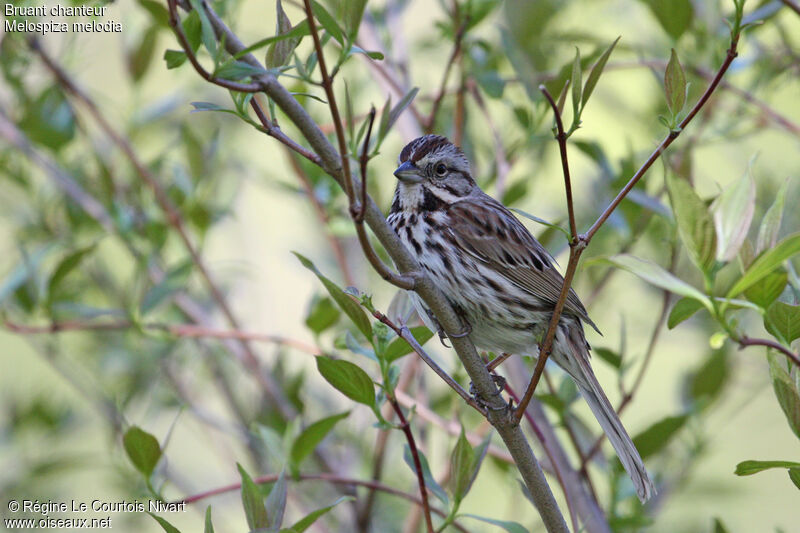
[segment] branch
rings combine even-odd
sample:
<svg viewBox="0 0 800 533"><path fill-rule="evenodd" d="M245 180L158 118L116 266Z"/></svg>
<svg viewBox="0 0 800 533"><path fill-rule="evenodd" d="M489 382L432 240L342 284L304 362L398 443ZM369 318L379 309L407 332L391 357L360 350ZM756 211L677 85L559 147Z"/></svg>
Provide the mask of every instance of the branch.
<svg viewBox="0 0 800 533"><path fill-rule="evenodd" d="M740 31L732 35L731 43L726 55L726 59L701 97L695 105L681 122L676 129L670 132L605 210L591 227L584 237L587 243L591 240L594 235L646 172L650 167L674 141L702 108L716 89L730 65L737 56L737 49Z"/></svg>
<svg viewBox="0 0 800 533"><path fill-rule="evenodd" d="M400 428L404 433L410 449L414 464L414 468L417 476L422 503L423 512L428 533L433 533L433 526L424 475L415 440L408 421L402 411L402 410L395 397L387 395L387 398L397 415L400 422Z"/></svg>
<svg viewBox="0 0 800 533"><path fill-rule="evenodd" d="M542 471L521 429L515 424L503 399L494 394L497 388L485 367L472 342L468 337L451 336L451 341L480 398L488 405L487 418L497 430L515 461L518 469L529 490L546 527L551 532L566 532L568 529ZM364 220L390 256L401 273L407 275L413 273L419 276L414 289L436 316L446 333L458 333L461 329L461 320L442 293L420 269L417 262L387 222L383 214L372 199L368 198L364 213ZM267 72L256 76L258 82L262 84L265 92L296 126L322 161L322 167L343 187L345 182L342 170L342 160L336 150L329 142L314 120L294 97L281 84L273 75ZM233 55L240 53L246 49L238 37L221 21L213 9L206 8L206 14L211 24L227 51ZM259 66L258 61L250 54L243 54L239 59L254 66Z"/></svg>
<svg viewBox="0 0 800 533"><path fill-rule="evenodd" d="M446 64L445 69L439 90L435 98L430 112L423 126L426 132L429 133L432 131L441 103L446 92L446 86L450 72L455 61L461 53L462 42L467 27L468 19L465 19L459 26L456 32L454 46L448 61Z"/></svg>
<svg viewBox="0 0 800 533"><path fill-rule="evenodd" d="M368 148L376 112L372 106L368 118L368 124L360 158L360 170L361 178L359 203L355 204L355 199L351 196L350 203L350 213L354 222L359 242L366 257L377 273L386 281L402 289L411 290L415 287L415 276L399 275L391 270L377 255L370 242L364 226L365 207L367 203L367 166L369 161Z"/></svg>
<svg viewBox="0 0 800 533"><path fill-rule="evenodd" d="M333 474L320 473L316 474L299 474L298 479L302 481L316 480L330 483L365 487L399 497L416 504L422 506L423 501L415 496L375 481L368 481L343 477ZM210 497L241 489L241 482L228 485L189 496L175 503L191 504ZM253 481L257 484L273 483L278 479L278 475L272 474L254 478ZM447 513L435 507L431 507L431 511L441 517L446 517ZM469 531L455 522L453 525L460 531L465 532Z"/></svg>
<svg viewBox="0 0 800 533"><path fill-rule="evenodd" d="M372 313L375 318L393 330L400 338L404 339L428 366L449 386L464 399L466 403L481 413L486 415L486 410L470 395L448 374L428 355L411 333L406 325L398 326L384 314L376 310L371 310Z"/></svg>
<svg viewBox="0 0 800 533"><path fill-rule="evenodd" d="M737 56L737 47L741 31L737 21L736 31L732 35L731 42L724 62L702 96L675 130L671 131L598 218L586 234L576 235L566 148L566 137L557 107L553 99L544 88L540 87L555 113L557 129L556 138L559 144L564 176L571 230L570 257L560 295L555 307L545 338L539 348L539 356L533 376L513 417L518 424L521 419L525 409L532 398L547 359L551 350L556 328L563 309L576 268L582 252L603 224L652 165L680 134L703 107L719 84L730 65Z"/></svg>
<svg viewBox="0 0 800 533"><path fill-rule="evenodd" d="M220 330L192 324L135 323L131 321L125 320L106 322L92 322L70 321L54 322L48 325L40 326L32 326L19 324L5 318L4 325L10 331L21 335L55 334L66 332L87 331L116 331L140 328L145 330L162 331L181 338L197 338L230 339L278 344L288 346L309 354L315 355L325 352L321 348L301 341L277 335L255 333L236 330Z"/></svg>
<svg viewBox="0 0 800 533"><path fill-rule="evenodd" d="M793 352L788 348L773 340L765 339L752 338L744 336L735 341L743 348L750 346L763 346L774 349L782 353L795 365L800 369L800 355Z"/></svg>
<svg viewBox="0 0 800 533"><path fill-rule="evenodd" d="M543 342L539 345L539 355L533 375L517 408L514 416L517 423L521 420L538 384L545 367L546 362L550 355L557 328L577 267L580 257L588 242L581 239L577 234L574 212L571 183L566 144L567 138L557 104L544 86L540 85L540 90L544 95L554 112L557 130L556 137L559 147L564 179L571 237L570 242L570 257L559 297L554 308Z"/></svg>
<svg viewBox="0 0 800 533"><path fill-rule="evenodd" d="M781 0L782 3L793 11L798 15L800 15L800 5L797 4L790 0Z"/></svg>
<svg viewBox="0 0 800 533"><path fill-rule="evenodd" d="M301 155L316 165L321 166L321 162L319 157L311 151L301 146L285 134L275 122L269 120L264 113L259 102L258 103L255 97L250 100L251 105L263 127L264 133L276 139L295 152Z"/></svg>

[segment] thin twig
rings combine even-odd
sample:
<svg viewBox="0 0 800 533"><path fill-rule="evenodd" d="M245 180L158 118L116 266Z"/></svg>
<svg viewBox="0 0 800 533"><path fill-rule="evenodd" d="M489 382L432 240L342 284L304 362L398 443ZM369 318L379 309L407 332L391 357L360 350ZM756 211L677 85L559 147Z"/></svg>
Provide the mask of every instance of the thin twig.
<svg viewBox="0 0 800 533"><path fill-rule="evenodd" d="M562 140L563 128L557 108L551 96L544 90L545 95L554 111L558 131L555 137L559 142L568 201L571 234L569 263L560 295L555 307L545 338L540 347L539 358L530 383L514 415L515 420L518 424L525 409L532 398L551 348L559 318L563 309L580 256L595 234L650 167L674 141L703 107L719 84L730 65L737 56L737 47L741 31L740 28L732 37L725 59L714 78L698 101L676 128L671 131L594 223L586 234L576 235L566 155L566 144Z"/></svg>
<svg viewBox="0 0 800 533"><path fill-rule="evenodd" d="M515 461L516 466L530 492L544 524L549 532L567 532L568 527L538 462L522 430L514 424L504 400L495 394L497 388L469 337L451 337L452 345L472 381L479 396L488 407L485 416L498 432ZM461 320L443 294L419 268L419 264L387 222L384 215L372 199L368 198L365 214L365 221L388 253L402 274L417 276L416 292L437 317L446 333L457 333L462 327ZM330 143L315 121L287 89L269 71L257 76L259 82L264 84L264 91L297 127L313 149L321 158L324 170L332 176L340 186L345 187L340 155ZM244 53L245 47L237 35L230 30L211 7L205 5L205 12L220 41L228 52L248 64L259 67L260 63L252 54Z"/></svg>
<svg viewBox="0 0 800 533"><path fill-rule="evenodd" d="M405 340L420 357L442 380L464 399L467 404L483 414L486 414L486 410L470 395L428 355L411 333L406 325L399 326L396 324L384 314L377 310L373 310L372 313L375 318L393 330L401 338Z"/></svg>
<svg viewBox="0 0 800 533"><path fill-rule="evenodd" d="M396 399L392 396L387 395L387 399L392 406L400 422L400 428L405 435L409 446L415 469L417 476L422 504L423 512L428 533L433 533L434 530L431 515L427 491L424 478L424 474L415 440L408 421Z"/></svg>
<svg viewBox="0 0 800 533"><path fill-rule="evenodd" d="M740 345L741 348L752 346L762 346L776 350L782 353L795 365L800 369L800 355L793 352L788 348L773 340L769 339L751 338L743 335L741 338L735 341Z"/></svg>
<svg viewBox="0 0 800 533"><path fill-rule="evenodd" d="M465 19L459 26L456 32L453 50L446 64L439 90L433 102L431 110L424 124L424 128L427 133L431 132L435 124L436 117L438 113L441 103L446 92L446 86L453 64L461 52L463 38L467 27L468 19Z"/></svg>
<svg viewBox="0 0 800 533"><path fill-rule="evenodd" d="M314 153L296 142L285 134L275 122L269 120L264 113L259 102L254 97L249 101L263 127L262 131L280 142L290 149L299 154L318 166L322 166L320 158Z"/></svg>
<svg viewBox="0 0 800 533"><path fill-rule="evenodd" d="M558 324L570 290L571 285L580 257L588 242L578 238L574 213L572 192L566 144L567 138L556 102L544 86L540 85L540 89L549 103L555 116L557 130L556 137L559 146L565 187L571 237L570 242L570 254L567 268L559 297L554 308L545 337L539 348L539 356L530 382L514 414L516 422L519 423L534 393L544 369L546 362L550 355Z"/></svg>
<svg viewBox="0 0 800 533"><path fill-rule="evenodd" d="M797 14L800 15L800 5L797 4L790 0L781 0L781 1L785 6L790 8L792 10Z"/></svg>
<svg viewBox="0 0 800 533"><path fill-rule="evenodd" d="M71 321L54 322L48 325L34 326L19 324L6 319L3 324L9 331L23 335L54 334L66 332L89 331L115 331L139 328L144 330L163 331L180 338L195 338L232 339L285 345L313 355L324 353L322 349L316 346L297 340L277 335L264 334L235 330L220 330L192 324L135 323L127 320L122 320L106 322L93 322Z"/></svg>
<svg viewBox="0 0 800 533"><path fill-rule="evenodd" d="M348 478L332 474L318 473L316 474L298 474L297 479L301 481L323 481L334 484L360 486L376 490L402 498L417 505L423 505L423 500L413 495L393 488L379 482ZM186 497L176 503L192 504L217 495L235 491L241 489L241 483L233 483L228 485L209 490ZM279 476L274 474L256 477L252 479L257 484L275 483ZM446 517L446 513L440 509L431 506L431 511L439 516ZM468 532L466 528L458 524L453 524L459 531Z"/></svg>
<svg viewBox="0 0 800 533"><path fill-rule="evenodd" d="M732 38L730 46L727 52L725 60L704 93L695 105L681 122L676 129L670 132L605 210L598 218L583 238L588 242L590 240L621 202L644 175L650 167L674 141L703 107L719 84L730 65L737 56L737 47L740 33L735 33Z"/></svg>

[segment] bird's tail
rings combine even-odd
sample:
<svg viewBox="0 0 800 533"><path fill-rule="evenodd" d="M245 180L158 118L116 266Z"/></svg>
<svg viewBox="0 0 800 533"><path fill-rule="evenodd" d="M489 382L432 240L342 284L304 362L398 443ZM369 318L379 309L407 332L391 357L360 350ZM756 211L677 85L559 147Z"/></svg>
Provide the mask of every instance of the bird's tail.
<svg viewBox="0 0 800 533"><path fill-rule="evenodd" d="M630 477L636 489L640 501L644 502L653 496L656 492L655 486L649 477L641 457L639 453L597 380L589 364L588 347L583 337L582 331L569 328L568 336L565 340L570 349L570 356L565 357L570 361L561 361L564 357L558 357L556 361L563 368L574 378L580 391L613 447L623 466Z"/></svg>

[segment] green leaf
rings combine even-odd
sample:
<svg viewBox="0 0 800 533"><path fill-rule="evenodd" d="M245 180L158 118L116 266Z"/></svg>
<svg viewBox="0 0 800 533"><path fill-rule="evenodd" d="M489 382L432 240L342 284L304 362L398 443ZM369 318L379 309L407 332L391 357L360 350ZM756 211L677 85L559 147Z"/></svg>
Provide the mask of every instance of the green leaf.
<svg viewBox="0 0 800 533"><path fill-rule="evenodd" d="M727 298L733 298L756 283L760 281L782 264L787 259L800 252L800 233L796 233L787 237L781 241L774 247L764 252L756 258L743 275L731 288L727 294Z"/></svg>
<svg viewBox="0 0 800 533"><path fill-rule="evenodd" d="M580 107L582 87L582 76L580 50L576 47L575 57L573 62L571 75L570 79L571 83L571 87L573 116L573 126L577 126L579 122L580 112Z"/></svg>
<svg viewBox="0 0 800 533"><path fill-rule="evenodd" d="M202 42L216 63L218 53L216 37L213 29L208 18L201 0L189 0L192 7L192 10L198 14L200 22L200 34Z"/></svg>
<svg viewBox="0 0 800 533"><path fill-rule="evenodd" d="M204 533L215 533L212 521L211 506L208 506L206 510L205 517Z"/></svg>
<svg viewBox="0 0 800 533"><path fill-rule="evenodd" d="M310 34L310 30L307 20L303 20L286 33L270 37L260 40L239 52L233 56L233 59L238 59L261 48L285 40L292 39L296 39L299 41L303 37Z"/></svg>
<svg viewBox="0 0 800 533"><path fill-rule="evenodd" d="M714 521L714 532L712 533L728 533L728 531L721 520L719 518L715 518Z"/></svg>
<svg viewBox="0 0 800 533"><path fill-rule="evenodd" d="M172 69L176 68L180 66L186 61L187 57L184 51L166 49L163 58L167 65L167 69Z"/></svg>
<svg viewBox="0 0 800 533"><path fill-rule="evenodd" d="M78 267L85 257L94 251L96 244L81 248L65 256L59 263L49 281L47 290L48 296L48 307L51 307L53 302L57 299L59 287L68 274Z"/></svg>
<svg viewBox="0 0 800 533"><path fill-rule="evenodd" d="M786 192L788 187L789 180L787 179L782 185L779 190L772 205L765 214L759 229L755 253L758 254L765 250L775 246L779 233L783 212Z"/></svg>
<svg viewBox="0 0 800 533"><path fill-rule="evenodd" d="M622 364L622 357L617 353L607 348L599 347L593 347L592 352L605 361L613 367L619 369Z"/></svg>
<svg viewBox="0 0 800 533"><path fill-rule="evenodd" d="M664 81L667 104L669 109L673 116L677 116L682 110L685 104L686 92L686 81L684 72L674 49L672 49L670 59L666 68Z"/></svg>
<svg viewBox="0 0 800 533"><path fill-rule="evenodd" d="M412 352L413 348L403 339L397 336L389 345L383 355L383 359L388 362L392 362ZM426 326L418 326L410 329L411 334L418 342L422 346L434 335Z"/></svg>
<svg viewBox="0 0 800 533"><path fill-rule="evenodd" d="M677 40L689 27L694 16L691 0L642 0L649 8L662 27L673 39Z"/></svg>
<svg viewBox="0 0 800 533"><path fill-rule="evenodd" d="M317 356L316 361L319 372L330 384L350 399L368 406L373 407L375 403L375 396L373 382L367 373L358 366L347 361L334 359L326 356Z"/></svg>
<svg viewBox="0 0 800 533"><path fill-rule="evenodd" d="M285 477L285 471L281 471L280 475L274 484L266 500L265 507L268 519L268 528L273 531L277 531L280 527L282 523L286 506L287 494L287 487Z"/></svg>
<svg viewBox="0 0 800 533"><path fill-rule="evenodd" d="M716 239L713 221L704 202L699 197L688 182L668 174L667 179L667 186L672 207L678 227L680 237L686 246L690 256L695 265L703 272L708 272L713 265L715 259Z"/></svg>
<svg viewBox="0 0 800 533"><path fill-rule="evenodd" d="M800 468L800 463L785 461L767 461L750 460L741 462L737 465L734 473L738 476L743 476L752 475L768 469L777 468Z"/></svg>
<svg viewBox="0 0 800 533"><path fill-rule="evenodd" d="M138 4L150 13L152 20L164 29L170 29L169 20L169 13L166 7L162 4L154 0L138 0Z"/></svg>
<svg viewBox="0 0 800 533"><path fill-rule="evenodd" d="M528 533L528 530L520 524L516 522L493 519L472 514L461 514L457 517L468 517L497 526L509 533Z"/></svg>
<svg viewBox="0 0 800 533"><path fill-rule="evenodd" d="M344 22L348 37L350 41L355 41L363 16L364 11L366 6L367 0L344 0Z"/></svg>
<svg viewBox="0 0 800 533"><path fill-rule="evenodd" d="M800 337L800 306L796 305L791 305L780 301L776 301L768 308L764 318L764 324L766 329L774 336L779 339L788 346L796 339Z"/></svg>
<svg viewBox="0 0 800 533"><path fill-rule="evenodd" d="M310 425L297 437L292 445L290 452L290 464L296 469L306 457L310 455L316 447L334 427L339 421L344 419L349 415L349 411L324 418Z"/></svg>
<svg viewBox="0 0 800 533"><path fill-rule="evenodd" d="M561 232L569 239L570 235L568 231L560 226L556 224L547 221L536 216L526 212L520 209L514 208L508 208L512 211L524 217L546 226L553 229L557 230Z"/></svg>
<svg viewBox="0 0 800 533"><path fill-rule="evenodd" d="M343 496L336 500L334 503L329 506L318 509L310 513L290 527L290 531L297 533L302 533L308 529L319 518L341 503L354 500L353 496Z"/></svg>
<svg viewBox="0 0 800 533"><path fill-rule="evenodd" d="M655 454L665 447L674 436L685 424L689 415L679 415L677 416L669 416L655 423L633 438L634 445L639 452L642 460Z"/></svg>
<svg viewBox="0 0 800 533"><path fill-rule="evenodd" d="M314 0L311 0L312 9L313 13L322 26L340 45L344 46L344 39L343 32L334 18L321 4Z"/></svg>
<svg viewBox="0 0 800 533"><path fill-rule="evenodd" d="M137 426L132 426L127 430L123 436L123 445L127 455L137 470L139 470L146 478L150 477L161 457L162 451L157 439Z"/></svg>
<svg viewBox="0 0 800 533"><path fill-rule="evenodd" d="M385 136L403 112L412 102L419 91L419 87L414 87L399 101L397 105L392 108L388 115L384 129L383 130Z"/></svg>
<svg viewBox="0 0 800 533"><path fill-rule="evenodd" d="M711 207L711 211L716 231L717 241L717 250L716 257L718 261L728 262L735 258L747 235L752 220L755 207L755 184L749 169L743 177L734 184L726 189L714 202Z"/></svg>
<svg viewBox="0 0 800 533"><path fill-rule="evenodd" d="M466 495L469 489L470 482L472 475L472 467L474 454L471 446L466 438L463 425L450 459L450 486L453 497L456 502L460 502Z"/></svg>
<svg viewBox="0 0 800 533"><path fill-rule="evenodd" d="M265 63L268 68L274 68L281 67L287 64L291 58L293 52L301 40L302 36L296 36L277 40L270 45L266 55ZM284 11L280 0L276 2L277 17L276 30L277 36L282 36L289 33L293 30L292 24Z"/></svg>
<svg viewBox="0 0 800 533"><path fill-rule="evenodd" d="M147 514L149 514L153 519L157 521L162 528L166 533L181 533L179 530L165 519L152 513L148 511Z"/></svg>
<svg viewBox="0 0 800 533"><path fill-rule="evenodd" d="M136 81L140 80L146 73L152 61L155 51L155 47L160 29L157 25L152 25L142 36L138 44L135 48L126 54L127 66L133 80Z"/></svg>
<svg viewBox="0 0 800 533"><path fill-rule="evenodd" d="M773 387L779 403L786 417L790 427L795 434L800 438L800 391L797 383L794 382L786 369L784 357L769 350L767 354L770 371L770 375L773 382Z"/></svg>
<svg viewBox="0 0 800 533"><path fill-rule="evenodd" d="M249 77L258 76L267 73L265 69L251 65L245 62L231 59L221 65L213 74L216 77L233 81L237 81Z"/></svg>
<svg viewBox="0 0 800 533"><path fill-rule="evenodd" d="M709 298L697 289L676 277L655 263L626 254L619 254L608 259L609 262L638 276L644 280L656 286L682 296L692 298L700 302L709 310L712 308Z"/></svg>
<svg viewBox="0 0 800 533"><path fill-rule="evenodd" d="M334 325L338 320L340 316L339 308L335 305L331 299L327 297L321 298L314 298L311 304L309 312L306 318L305 323L314 334L319 334Z"/></svg>
<svg viewBox="0 0 800 533"><path fill-rule="evenodd" d="M364 336L370 341L372 341L372 329L368 318L361 306L334 283L320 273L312 262L297 252L293 252L294 254L306 268L310 270L318 277L334 300L342 309L354 323Z"/></svg>
<svg viewBox="0 0 800 533"><path fill-rule="evenodd" d="M74 138L76 128L74 114L72 108L61 90L55 87L49 87L40 94L35 100L24 107L24 113L19 123L21 129L25 131L33 142L55 150L59 150Z"/></svg>
<svg viewBox="0 0 800 533"><path fill-rule="evenodd" d="M784 271L776 271L769 274L759 283L753 285L743 292L748 300L757 305L763 309L768 309L773 302L781 295L788 282L788 273Z"/></svg>
<svg viewBox="0 0 800 533"><path fill-rule="evenodd" d="M153 311L169 297L177 292L186 288L190 276L195 264L191 261L187 261L168 271L166 277L156 285L147 290L142 299L140 306L140 313L143 315Z"/></svg>
<svg viewBox="0 0 800 533"><path fill-rule="evenodd" d="M237 465L242 480L241 489L241 498L248 526L252 530L269 527L269 520L265 506L263 497L259 489L250 476L238 462Z"/></svg>
<svg viewBox="0 0 800 533"><path fill-rule="evenodd" d="M728 358L724 350L719 350L712 353L700 367L698 370L690 374L685 381L685 388L686 396L695 404L704 407L712 400L716 398L722 390L729 375Z"/></svg>
<svg viewBox="0 0 800 533"><path fill-rule="evenodd" d="M431 473L428 460L422 451L418 449L418 455L426 487L430 491L440 500L445 507L449 507L449 500L447 494ZM403 460L416 475L416 469L409 445L407 443L404 448Z"/></svg>
<svg viewBox="0 0 800 533"><path fill-rule="evenodd" d="M790 479L797 488L800 489L800 466L798 467L793 467L788 470L788 474Z"/></svg>
<svg viewBox="0 0 800 533"><path fill-rule="evenodd" d="M599 80L603 70L613 50L621 37L620 36L609 46L593 66L585 83L582 94L582 100L581 107L583 108L587 103Z"/></svg>
<svg viewBox="0 0 800 533"><path fill-rule="evenodd" d="M182 23L184 33L192 51L196 53L202 40L202 24L199 15L197 11L192 10L184 19Z"/></svg>
<svg viewBox="0 0 800 533"><path fill-rule="evenodd" d="M676 302L671 311L667 321L668 329L672 329L679 324L692 316L699 310L703 308L703 304L699 301L692 298L684 297Z"/></svg>
<svg viewBox="0 0 800 533"><path fill-rule="evenodd" d="M524 198L527 194L529 185L529 180L525 179L517 180L508 187L506 189L503 195L502 200L503 205L509 206Z"/></svg>

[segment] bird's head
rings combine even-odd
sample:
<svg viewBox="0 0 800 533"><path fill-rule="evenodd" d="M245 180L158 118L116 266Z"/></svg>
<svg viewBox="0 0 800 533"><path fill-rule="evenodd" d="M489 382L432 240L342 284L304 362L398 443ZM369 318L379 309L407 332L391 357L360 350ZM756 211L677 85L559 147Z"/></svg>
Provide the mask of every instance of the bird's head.
<svg viewBox="0 0 800 533"><path fill-rule="evenodd" d="M470 173L470 164L462 150L453 144L446 137L435 135L426 135L412 141L405 146L399 157L399 165L394 174L399 180L397 194L406 209L424 201L427 195L429 202L431 193L438 201L448 205L470 194L477 187Z"/></svg>

